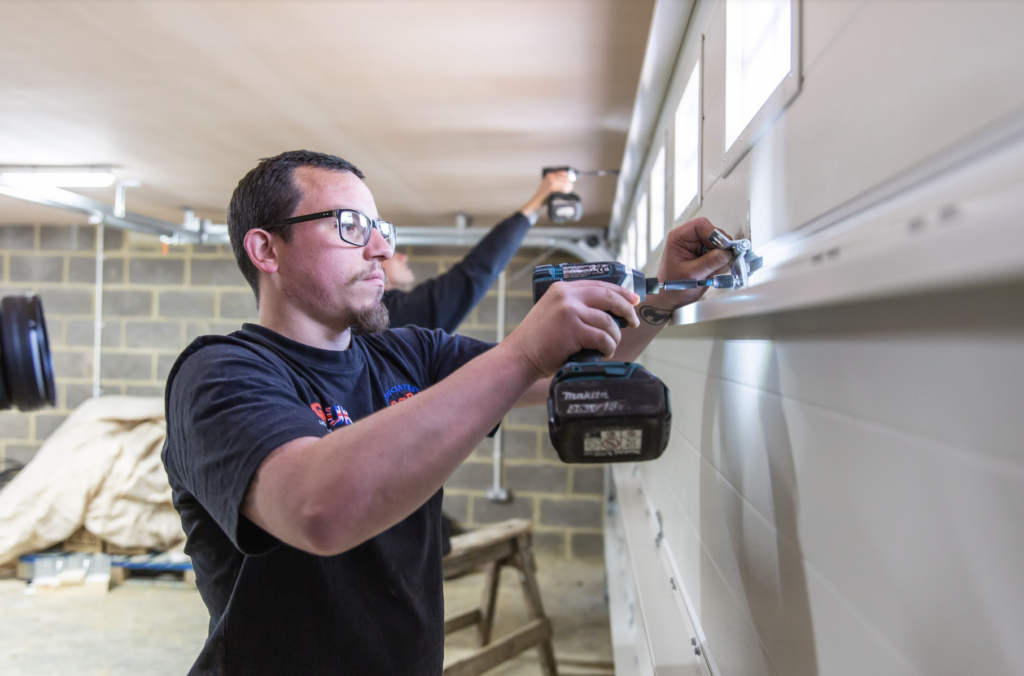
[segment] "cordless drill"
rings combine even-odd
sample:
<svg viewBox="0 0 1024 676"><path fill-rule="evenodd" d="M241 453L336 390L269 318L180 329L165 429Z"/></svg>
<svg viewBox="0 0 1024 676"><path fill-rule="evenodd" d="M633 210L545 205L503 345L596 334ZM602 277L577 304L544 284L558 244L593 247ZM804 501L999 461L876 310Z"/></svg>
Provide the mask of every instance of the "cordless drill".
<svg viewBox="0 0 1024 676"><path fill-rule="evenodd" d="M547 405L550 438L561 460L567 463L600 463L644 461L656 459L662 455L669 441L672 415L669 390L660 379L637 363L601 361L602 354L595 350L582 350L571 357L554 376L550 387ZM733 250L734 259L729 273L702 280L689 279L661 282L615 261L537 266L533 274L533 294L535 304L554 283L584 280L599 280L621 286L637 294L642 302L648 295L664 290L678 290L704 287L729 288L746 286L749 274L761 267L761 259L752 253L749 240L730 240L723 232L715 231L710 239L711 247ZM625 319L614 317L620 328L627 326Z"/></svg>
<svg viewBox="0 0 1024 676"><path fill-rule="evenodd" d="M603 362L601 353L595 350L582 350L571 357L553 377L547 404L550 438L561 460L567 463L598 463L652 460L661 456L668 444L671 421L669 390L658 378L638 364L627 362ZM553 284L560 281L597 280L612 283L632 291L644 299L651 286L642 274L615 261L577 264L543 265L535 268L533 275L533 293L535 304ZM621 328L626 326L626 320L616 316L615 320ZM654 279L653 286L656 291L658 280Z"/></svg>

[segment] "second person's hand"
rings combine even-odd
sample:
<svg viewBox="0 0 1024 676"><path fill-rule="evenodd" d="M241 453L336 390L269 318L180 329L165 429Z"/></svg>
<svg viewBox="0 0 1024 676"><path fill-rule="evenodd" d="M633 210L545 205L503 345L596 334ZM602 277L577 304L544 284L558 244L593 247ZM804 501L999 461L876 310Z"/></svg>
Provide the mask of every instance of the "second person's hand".
<svg viewBox="0 0 1024 676"><path fill-rule="evenodd" d="M573 192L574 182L570 179L567 171L550 172L544 176L538 189L531 198L519 211L531 219L538 214L545 204L550 195L556 193L569 193Z"/></svg>

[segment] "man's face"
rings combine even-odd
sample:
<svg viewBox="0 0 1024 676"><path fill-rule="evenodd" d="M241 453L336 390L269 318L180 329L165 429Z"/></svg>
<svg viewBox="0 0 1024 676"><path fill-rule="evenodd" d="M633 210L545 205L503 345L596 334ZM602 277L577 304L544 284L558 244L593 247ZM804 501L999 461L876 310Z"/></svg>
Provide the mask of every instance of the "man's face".
<svg viewBox="0 0 1024 676"><path fill-rule="evenodd" d="M289 301L305 314L322 324L340 330L350 327L370 331L386 329L387 313L380 301L387 280L380 264L392 256L391 248L375 228L366 247L358 247L340 239L335 218L326 218L293 225L288 243L280 248L277 283ZM371 193L363 181L351 173L311 167L300 167L295 170L292 178L303 196L291 216L296 216L342 208L358 211L374 219L378 219L378 213Z"/></svg>

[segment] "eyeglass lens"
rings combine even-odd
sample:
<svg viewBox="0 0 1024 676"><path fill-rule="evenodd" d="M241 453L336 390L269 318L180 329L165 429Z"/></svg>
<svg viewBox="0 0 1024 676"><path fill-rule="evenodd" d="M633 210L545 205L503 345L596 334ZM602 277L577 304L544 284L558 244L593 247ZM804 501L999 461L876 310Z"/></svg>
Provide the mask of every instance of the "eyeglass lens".
<svg viewBox="0 0 1024 676"><path fill-rule="evenodd" d="M358 212L341 210L339 214L339 234L344 241L360 246L368 243L374 223L370 218ZM395 243L394 226L386 221L377 221L376 226L384 238L393 248Z"/></svg>

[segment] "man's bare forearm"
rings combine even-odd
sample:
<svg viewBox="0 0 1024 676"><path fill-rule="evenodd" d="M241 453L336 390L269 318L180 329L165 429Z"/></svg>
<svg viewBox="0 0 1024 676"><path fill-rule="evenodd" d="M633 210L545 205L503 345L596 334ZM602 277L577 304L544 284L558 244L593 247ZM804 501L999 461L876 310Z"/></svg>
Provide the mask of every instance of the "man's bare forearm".
<svg viewBox="0 0 1024 676"><path fill-rule="evenodd" d="M639 327L634 329L623 329L621 338L612 360L617 361L634 361L645 349L671 319L673 310L659 307L648 300L635 308L640 319Z"/></svg>
<svg viewBox="0 0 1024 676"><path fill-rule="evenodd" d="M537 381L537 375L500 346L472 360L449 377L396 406L390 407L322 438L277 449L260 467L243 510L246 516L279 539L313 553L328 555L346 551L401 521L429 499L522 394Z"/></svg>

